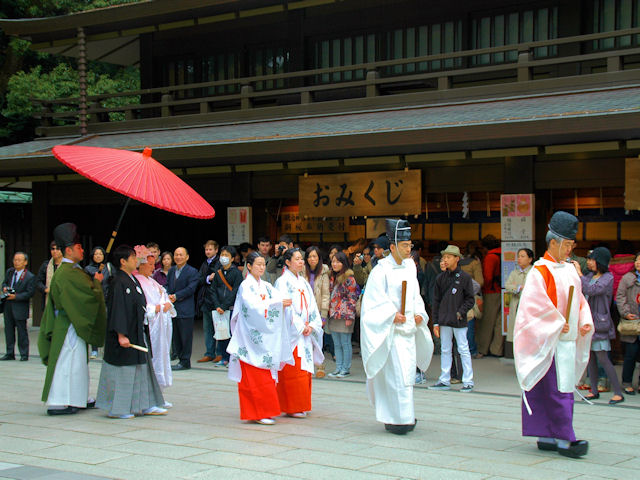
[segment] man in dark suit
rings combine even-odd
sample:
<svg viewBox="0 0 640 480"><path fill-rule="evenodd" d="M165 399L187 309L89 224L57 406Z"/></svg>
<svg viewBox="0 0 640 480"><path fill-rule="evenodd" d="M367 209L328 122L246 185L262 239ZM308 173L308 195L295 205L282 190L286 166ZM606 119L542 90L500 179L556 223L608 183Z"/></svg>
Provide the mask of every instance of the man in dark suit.
<svg viewBox="0 0 640 480"><path fill-rule="evenodd" d="M205 347L206 350L204 356L197 361L200 363L212 361L216 362L222 359L215 356L215 349L216 343L214 337L214 333L212 313L213 306L208 304L206 293L218 269L221 268L218 255L219 245L215 240L208 240L204 245L205 254L206 258L199 269L200 279L197 297L196 311L202 312Z"/></svg>
<svg viewBox="0 0 640 480"><path fill-rule="evenodd" d="M171 267L167 275L167 291L169 295L169 299L174 305L178 315L173 320L173 349L179 360L178 364L172 366L172 370L185 370L191 368L190 360L192 351L193 330L195 311L195 301L194 296L200 280L198 270L187 264L189 256L185 247L178 247L174 253L175 266Z"/></svg>
<svg viewBox="0 0 640 480"><path fill-rule="evenodd" d="M27 319L29 315L29 302L35 291L35 276L27 270L28 256L22 252L16 252L13 258L13 268L8 268L2 286L3 298L1 306L4 313L6 348L6 353L0 360L15 360L14 350L15 342L15 333L16 327L18 332L18 346L22 361L27 361L29 354L29 341L27 327ZM14 291L16 293L8 293Z"/></svg>

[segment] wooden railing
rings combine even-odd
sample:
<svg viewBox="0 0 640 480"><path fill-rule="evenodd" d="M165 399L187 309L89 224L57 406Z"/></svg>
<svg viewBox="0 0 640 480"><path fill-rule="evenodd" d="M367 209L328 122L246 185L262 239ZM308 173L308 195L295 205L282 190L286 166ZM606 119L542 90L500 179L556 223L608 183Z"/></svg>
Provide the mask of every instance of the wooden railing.
<svg viewBox="0 0 640 480"><path fill-rule="evenodd" d="M167 117L184 113L206 113L222 109L246 109L287 98L289 103L309 104L317 100L321 93L330 98L331 91L348 90L351 98L374 97L393 86L404 86L405 90L428 89L446 90L452 88L460 77L488 78L490 82L521 82L534 80L536 70L547 69L546 73L555 77L590 74L592 70L612 72L625 70L625 60L640 54L640 27L623 30L487 48L318 69L153 88L93 96L88 96L90 121L109 121L109 114L120 113L126 121L141 118ZM76 123L79 113L79 98L50 100L32 99L33 103L42 106L36 117L42 119L44 125ZM517 51L517 61L477 66L469 66L480 56L492 55ZM593 50L593 43L599 40L629 37L631 46L605 50ZM325 83L318 80L323 75L330 77L343 72L359 73L360 79ZM102 102L123 97L139 97L143 102L103 108ZM449 63L452 67L420 73L418 65L429 65L434 62ZM534 51L544 47L558 52L553 57L534 58ZM413 64L415 73L390 74L391 67L402 67ZM260 87L264 82L284 80L287 85L281 88L265 89ZM236 92L210 95L202 94L207 90L213 90L219 87L230 88ZM574 50L591 52L568 56L562 54L562 48L572 46ZM568 73L550 71L561 65L579 65ZM631 68L640 68L640 60L633 59ZM190 98L178 98L188 93ZM69 111L54 111L62 107Z"/></svg>

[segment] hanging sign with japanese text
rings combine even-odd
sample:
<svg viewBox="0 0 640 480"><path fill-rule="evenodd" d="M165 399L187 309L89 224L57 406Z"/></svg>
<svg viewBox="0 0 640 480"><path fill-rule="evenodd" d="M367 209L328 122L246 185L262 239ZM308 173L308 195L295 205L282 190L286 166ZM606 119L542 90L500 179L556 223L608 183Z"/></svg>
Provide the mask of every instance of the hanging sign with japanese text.
<svg viewBox="0 0 640 480"><path fill-rule="evenodd" d="M501 241L530 241L534 239L535 234L534 230L535 214L535 196L532 194L509 194L505 195L501 195Z"/></svg>
<svg viewBox="0 0 640 480"><path fill-rule="evenodd" d="M238 245L246 242L248 243L252 241L252 207L228 207L227 210L228 234L228 245Z"/></svg>
<svg viewBox="0 0 640 480"><path fill-rule="evenodd" d="M420 214L422 209L421 170L405 170L403 171L394 171L302 176L299 177L299 210L301 215L316 217L401 215L410 214Z"/></svg>
<svg viewBox="0 0 640 480"><path fill-rule="evenodd" d="M294 234L299 233L342 233L346 232L349 220L344 217L303 217L297 212L283 212L281 217L282 219L282 233Z"/></svg>

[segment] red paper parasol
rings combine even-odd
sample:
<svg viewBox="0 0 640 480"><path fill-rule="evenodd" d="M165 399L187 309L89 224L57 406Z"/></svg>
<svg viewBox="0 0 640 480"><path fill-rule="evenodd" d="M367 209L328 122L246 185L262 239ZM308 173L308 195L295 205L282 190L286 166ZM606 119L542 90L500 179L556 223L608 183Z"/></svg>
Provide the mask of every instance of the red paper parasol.
<svg viewBox="0 0 640 480"><path fill-rule="evenodd" d="M151 157L152 150L146 147L142 153L108 148L58 145L52 148L54 156L64 164L78 173L103 186L136 200L164 210L184 216L202 219L214 218L215 214L214 208L181 179L161 164ZM124 209L108 248L109 252L124 213Z"/></svg>

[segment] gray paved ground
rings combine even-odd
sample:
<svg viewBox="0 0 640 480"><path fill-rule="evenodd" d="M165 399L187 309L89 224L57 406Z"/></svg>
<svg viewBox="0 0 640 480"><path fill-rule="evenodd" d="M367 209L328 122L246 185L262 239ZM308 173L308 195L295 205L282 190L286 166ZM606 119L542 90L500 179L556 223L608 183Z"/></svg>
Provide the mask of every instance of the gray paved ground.
<svg viewBox="0 0 640 480"><path fill-rule="evenodd" d="M472 393L426 391L425 386L416 386L415 398L418 427L404 438L388 434L375 420L366 396L359 356L354 359L354 376L345 380L314 380L313 411L308 419L279 418L275 427L244 423L239 420L236 386L226 379L226 370L195 364L191 371L177 372L166 396L174 405L167 417L144 417L127 420L106 419L104 412L92 410L68 417L48 417L39 399L45 370L35 355L35 329L32 334L32 356L29 362L0 362L0 479L71 479L111 478L134 479L218 478L283 479L289 478L356 479L401 478L458 479L553 479L588 478L637 479L640 466L640 396L629 397L623 405L612 407L605 404L611 394L604 394L597 405L576 404L575 426L578 436L590 440L590 455L579 461L536 450L533 441L520 436L520 404L512 366L493 358L474 361L477 389ZM96 388L101 362L91 361L92 393ZM429 384L434 381L440 359L436 356L429 372ZM200 335L194 341L194 361L202 352ZM4 351L4 333L0 328L0 351Z"/></svg>

